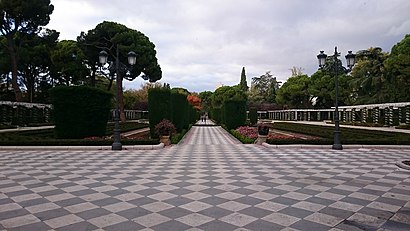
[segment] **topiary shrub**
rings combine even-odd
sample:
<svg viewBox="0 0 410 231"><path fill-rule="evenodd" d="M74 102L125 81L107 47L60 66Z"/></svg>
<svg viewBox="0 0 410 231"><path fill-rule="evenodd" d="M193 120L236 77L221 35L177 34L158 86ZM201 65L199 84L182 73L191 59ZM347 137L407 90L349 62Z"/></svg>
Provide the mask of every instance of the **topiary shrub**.
<svg viewBox="0 0 410 231"><path fill-rule="evenodd" d="M149 89L148 94L148 102L149 116L150 134L152 138L158 138L158 136L155 132L155 125L159 123L161 120L166 119L171 119L171 101L170 99L171 93L170 89L160 87L162 88L153 88Z"/></svg>
<svg viewBox="0 0 410 231"><path fill-rule="evenodd" d="M249 111L249 115L250 125L254 125L256 124L258 120L258 116L257 109L255 108L250 108Z"/></svg>
<svg viewBox="0 0 410 231"><path fill-rule="evenodd" d="M225 100L223 108L223 112L224 116L223 117L225 121L225 124L229 130L234 129L240 126L245 125L246 121L246 101L242 100Z"/></svg>
<svg viewBox="0 0 410 231"><path fill-rule="evenodd" d="M109 119L111 106L112 105L111 101L113 96L111 93L95 88L84 86L73 86L69 87L65 86L61 86L52 89L49 91L53 108L53 113L55 125L55 134L57 138L71 139L74 138L81 138L95 136L104 136L108 119Z"/></svg>
<svg viewBox="0 0 410 231"><path fill-rule="evenodd" d="M183 129L188 127L189 123L189 106L187 99L187 95L181 93L177 91L171 91L171 95L172 115L172 122L175 126L177 130L177 132L181 132Z"/></svg>

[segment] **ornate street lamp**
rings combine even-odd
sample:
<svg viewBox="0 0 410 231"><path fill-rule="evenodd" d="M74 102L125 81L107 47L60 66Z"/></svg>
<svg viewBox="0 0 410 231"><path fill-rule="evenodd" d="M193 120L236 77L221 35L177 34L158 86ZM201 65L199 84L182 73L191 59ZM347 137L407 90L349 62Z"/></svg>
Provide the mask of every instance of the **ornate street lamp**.
<svg viewBox="0 0 410 231"><path fill-rule="evenodd" d="M339 95L338 86L338 67L337 65L339 60L338 58L339 54L336 46L335 49L333 57L334 60L333 65L335 77L335 111L334 120L335 124L334 139L334 144L332 145L332 149L338 150L342 150L343 148L340 138L340 125L338 107L338 93ZM355 54L352 53L352 51L348 51L348 54L345 56L349 70L350 71L354 65L355 63ZM317 57L319 62L319 68L324 68L326 61L327 55L323 52L325 51L320 51L320 53Z"/></svg>
<svg viewBox="0 0 410 231"><path fill-rule="evenodd" d="M116 48L115 67L115 69L117 86L116 93L116 107L114 115L114 120L115 124L114 129L114 141L112 145L112 150L122 150L121 138L120 134L121 132L119 124L120 118L119 113L120 115L119 104L119 96L121 88L119 84L122 77L128 70L127 66L119 62L119 49L117 44ZM99 62L103 65L107 63L108 61L108 53L105 51L101 51L99 54ZM136 58L137 56L135 52L132 51L128 53L128 62L131 66L136 64ZM121 64L121 69L120 67Z"/></svg>

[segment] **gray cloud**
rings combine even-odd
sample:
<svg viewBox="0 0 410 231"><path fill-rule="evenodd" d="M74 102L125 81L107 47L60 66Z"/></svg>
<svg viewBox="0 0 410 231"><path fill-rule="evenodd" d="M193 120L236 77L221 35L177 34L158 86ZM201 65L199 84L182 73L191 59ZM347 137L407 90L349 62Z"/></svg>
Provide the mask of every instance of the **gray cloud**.
<svg viewBox="0 0 410 231"><path fill-rule="evenodd" d="M104 20L114 21L140 31L147 35L156 46L159 61L163 71L162 82L168 82L173 87L179 86L194 91L214 90L218 84L233 85L239 83L241 68L245 65L249 84L252 77L271 71L280 80L285 81L290 75L289 69L293 66L302 67L309 76L317 70L316 54L321 50L331 53L336 44L343 55L349 50L355 51L371 47L380 46L386 51L390 51L391 47L402 39L406 33L410 33L410 20L408 16L410 5L409 0L393 0L389 1L379 0L275 0L160 0L113 0L109 1L91 0L52 0L55 9L48 26L61 32L61 39L74 39L83 31L88 31ZM129 88L138 88L143 81L137 80L125 85Z"/></svg>

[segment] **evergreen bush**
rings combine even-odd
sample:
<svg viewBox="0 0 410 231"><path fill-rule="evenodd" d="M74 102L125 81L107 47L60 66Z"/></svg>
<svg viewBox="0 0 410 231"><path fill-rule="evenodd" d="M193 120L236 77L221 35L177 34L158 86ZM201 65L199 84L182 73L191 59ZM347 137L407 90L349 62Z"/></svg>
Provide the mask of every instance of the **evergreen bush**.
<svg viewBox="0 0 410 231"><path fill-rule="evenodd" d="M223 110L224 108L223 115L224 113L225 124L229 130L234 129L240 126L245 125L246 121L246 101L242 100L226 100L224 103Z"/></svg>
<svg viewBox="0 0 410 231"><path fill-rule="evenodd" d="M258 115L257 110L256 108L250 108L249 111L249 115L250 125L254 125L257 124L258 119Z"/></svg>
<svg viewBox="0 0 410 231"><path fill-rule="evenodd" d="M105 133L107 122L109 118L111 106L112 94L99 89L85 86L73 86L69 87L65 86L61 86L49 90L53 107L53 111L55 126L55 134L57 138L71 139L74 138L81 138L93 136L103 136Z"/></svg>
<svg viewBox="0 0 410 231"><path fill-rule="evenodd" d="M189 110L189 106L187 99L187 95L176 91L171 91L171 95L172 115L172 122L175 126L177 130L178 133L182 131L182 129L187 128L189 124L189 115L190 117Z"/></svg>
<svg viewBox="0 0 410 231"><path fill-rule="evenodd" d="M160 88L153 88L149 89L148 94L148 100L149 118L150 130L150 134L152 138L158 138L158 136L155 132L155 125L164 119L171 119L172 115L171 114L171 92L169 88L162 87Z"/></svg>

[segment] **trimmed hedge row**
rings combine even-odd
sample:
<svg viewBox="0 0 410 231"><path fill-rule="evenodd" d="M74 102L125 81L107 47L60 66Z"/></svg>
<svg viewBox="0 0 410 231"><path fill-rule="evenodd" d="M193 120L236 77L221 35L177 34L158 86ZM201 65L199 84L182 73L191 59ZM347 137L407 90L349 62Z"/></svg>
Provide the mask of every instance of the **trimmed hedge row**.
<svg viewBox="0 0 410 231"><path fill-rule="evenodd" d="M34 106L30 108L23 106L19 105L14 107L10 105L0 105L0 124L4 124L20 126L31 126L34 124L49 124L52 120L52 116L51 109L47 107L41 108Z"/></svg>
<svg viewBox="0 0 410 231"><path fill-rule="evenodd" d="M110 93L96 88L84 86L61 86L50 89L51 100L53 105L53 110L55 126L55 134L57 138L71 139L75 139L93 136L103 136L105 133L107 122L110 116L111 102L113 95Z"/></svg>
<svg viewBox="0 0 410 231"><path fill-rule="evenodd" d="M211 118L218 124L224 124L227 126L228 130L237 128L238 127L246 124L246 101L242 100L226 100L221 108L213 108L211 111Z"/></svg>
<svg viewBox="0 0 410 231"><path fill-rule="evenodd" d="M410 145L410 134L391 132L379 131L363 129L350 128L346 128L340 127L341 135L341 140L342 144L369 144L392 145ZM276 129L286 131L321 137L326 141L321 141L315 140L309 142L311 143L316 143L333 141L334 131L334 127L328 126L313 125L305 124L292 123L278 122L273 123L273 128Z"/></svg>
<svg viewBox="0 0 410 231"><path fill-rule="evenodd" d="M150 136L153 137L158 138L158 136L155 132L155 125L159 123L162 119L166 119L171 120L171 101L170 99L171 93L170 89L166 88L151 88L148 92L148 104L149 116Z"/></svg>
<svg viewBox="0 0 410 231"><path fill-rule="evenodd" d="M228 129L234 129L245 124L246 122L246 101L240 100L226 100L224 104L224 117L225 121L224 122Z"/></svg>
<svg viewBox="0 0 410 231"><path fill-rule="evenodd" d="M8 146L12 146L16 145L21 146L56 145L56 146L63 145L72 145L76 146L83 145L111 145L113 141L109 139L105 140L95 139L58 139L54 138L54 129L41 129L43 130L38 130L18 131L14 132L0 133L0 145ZM124 132L148 127L148 124L141 124L133 122L120 123L121 132ZM127 145L157 144L160 142L156 139L144 140L134 140L122 139L120 143ZM113 131L114 124L110 122L107 126L106 133L107 136L112 135Z"/></svg>
<svg viewBox="0 0 410 231"><path fill-rule="evenodd" d="M153 88L148 91L148 99L150 132L151 136L156 138L159 136L155 132L155 125L159 123L161 120L166 119L170 120L175 126L177 130L177 133L182 133L181 132L199 119L199 114L193 106L188 102L187 97L188 95L179 91L175 89L171 90L167 88Z"/></svg>

